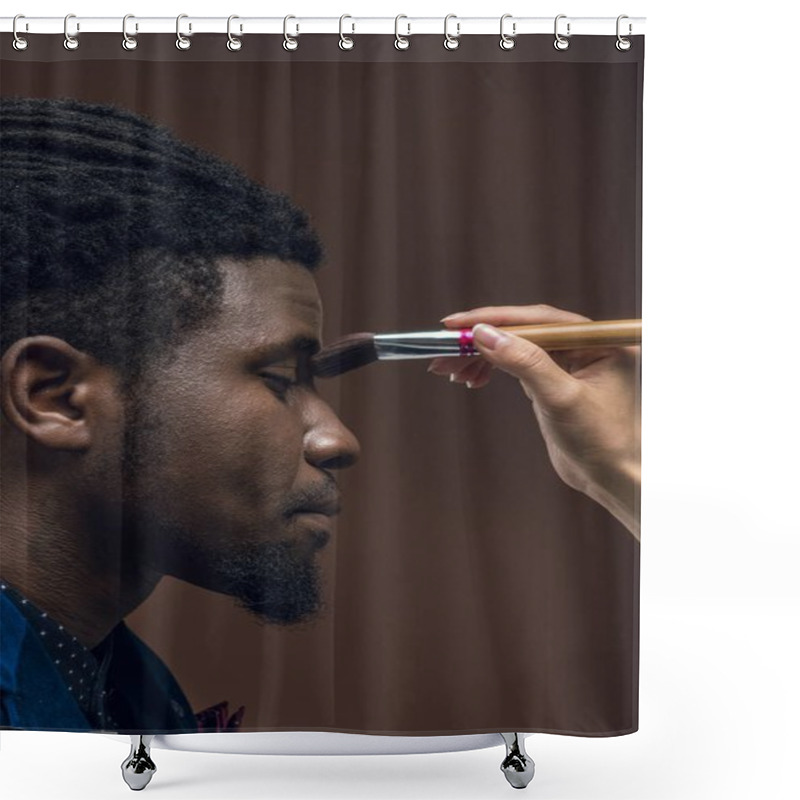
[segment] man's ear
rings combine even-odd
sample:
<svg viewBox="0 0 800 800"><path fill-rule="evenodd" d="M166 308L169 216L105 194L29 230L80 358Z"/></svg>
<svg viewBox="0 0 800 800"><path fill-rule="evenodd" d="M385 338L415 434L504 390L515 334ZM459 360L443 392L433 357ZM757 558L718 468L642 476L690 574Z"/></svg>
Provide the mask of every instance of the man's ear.
<svg viewBox="0 0 800 800"><path fill-rule="evenodd" d="M35 336L18 340L5 351L0 362L0 405L6 419L23 433L45 447L62 450L85 450L90 447L93 430L103 412L102 404L113 400L113 390L109 381L109 369L87 354L77 350L61 339L49 336Z"/></svg>

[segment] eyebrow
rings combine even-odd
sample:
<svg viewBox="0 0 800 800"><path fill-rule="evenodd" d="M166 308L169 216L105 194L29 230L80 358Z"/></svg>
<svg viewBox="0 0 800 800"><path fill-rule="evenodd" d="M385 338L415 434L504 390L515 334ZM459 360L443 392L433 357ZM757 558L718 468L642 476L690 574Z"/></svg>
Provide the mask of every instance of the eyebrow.
<svg viewBox="0 0 800 800"><path fill-rule="evenodd" d="M322 349L319 340L313 337L308 337L304 335L299 335L288 341L270 344L266 354L271 358L279 358L295 354L303 354L311 356L318 352Z"/></svg>

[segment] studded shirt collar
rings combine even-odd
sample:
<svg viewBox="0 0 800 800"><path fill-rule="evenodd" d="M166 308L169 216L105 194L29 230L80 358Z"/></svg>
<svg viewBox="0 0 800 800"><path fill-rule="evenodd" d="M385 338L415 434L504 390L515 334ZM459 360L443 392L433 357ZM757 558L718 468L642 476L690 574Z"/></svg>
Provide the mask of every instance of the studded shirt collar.
<svg viewBox="0 0 800 800"><path fill-rule="evenodd" d="M1 580L0 588L26 618L50 656L76 702L93 727L104 729L113 729L118 727L106 710L106 678L113 651L113 636L109 635L94 649L87 648L67 629L39 608L6 580Z"/></svg>

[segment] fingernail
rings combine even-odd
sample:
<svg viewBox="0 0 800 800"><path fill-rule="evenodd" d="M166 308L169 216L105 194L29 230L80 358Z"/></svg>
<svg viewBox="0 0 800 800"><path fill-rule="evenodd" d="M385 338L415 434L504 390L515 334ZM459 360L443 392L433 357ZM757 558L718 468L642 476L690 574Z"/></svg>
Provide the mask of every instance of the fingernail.
<svg viewBox="0 0 800 800"><path fill-rule="evenodd" d="M491 349L495 349L502 344L510 341L510 335L486 323L479 323L473 327L473 337L477 338L478 342Z"/></svg>
<svg viewBox="0 0 800 800"><path fill-rule="evenodd" d="M444 322L446 321L463 315L463 312L458 312L449 315L440 319L440 322Z"/></svg>

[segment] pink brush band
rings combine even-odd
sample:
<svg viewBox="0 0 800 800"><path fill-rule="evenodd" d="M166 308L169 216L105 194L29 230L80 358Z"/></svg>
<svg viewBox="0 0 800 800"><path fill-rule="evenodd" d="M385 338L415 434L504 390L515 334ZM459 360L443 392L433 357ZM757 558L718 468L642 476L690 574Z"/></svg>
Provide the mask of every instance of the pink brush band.
<svg viewBox="0 0 800 800"><path fill-rule="evenodd" d="M459 346L460 355L469 356L477 354L473 341L473 337L472 328L460 329Z"/></svg>

